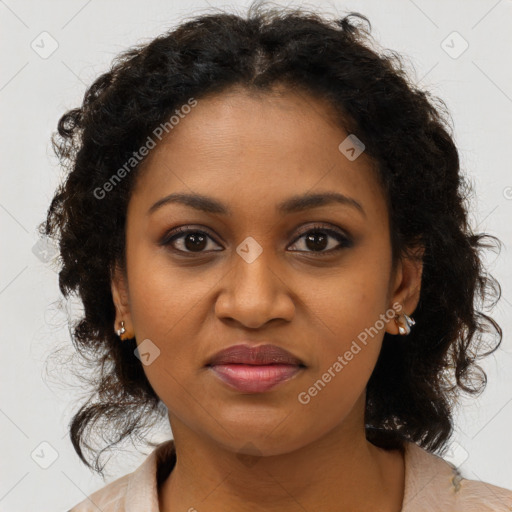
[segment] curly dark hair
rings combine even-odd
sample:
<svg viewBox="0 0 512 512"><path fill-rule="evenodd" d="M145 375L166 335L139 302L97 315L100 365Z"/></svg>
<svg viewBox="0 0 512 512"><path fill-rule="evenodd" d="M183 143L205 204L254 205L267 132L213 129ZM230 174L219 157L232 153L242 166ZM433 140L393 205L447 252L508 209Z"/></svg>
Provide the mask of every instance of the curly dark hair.
<svg viewBox="0 0 512 512"><path fill-rule="evenodd" d="M502 340L501 326L481 311L490 294L500 299L501 285L484 270L480 249L495 247L485 237L502 244L495 236L472 232L468 220L468 199L473 189L460 171L458 151L453 140L450 117L445 102L418 88L407 75L403 57L392 51L377 49L367 17L355 12L331 19L303 9L273 8L254 2L245 16L223 12L208 13L183 21L178 27L118 55L107 72L98 77L86 91L82 105L63 114L52 137L53 148L67 172L49 206L45 222L38 227L42 235L57 239L60 251L59 288L66 299L74 291L83 303L84 315L72 328L74 348L97 368L90 382L95 390L70 421L70 437L77 454L86 465L103 475L99 462L102 451L148 427L153 418L162 418L166 411L146 377L140 360L134 356L135 338L121 344L114 331L115 309L110 285L116 265L125 272L125 223L127 206L136 178L142 171L141 162L100 201L95 194L163 122L192 97L197 99L238 86L255 93L269 91L275 84L328 100L339 125L362 140L380 181L389 208L391 245L394 265L404 256L414 257L418 245L424 248L421 293L415 314L416 326L408 337L385 334L380 355L367 386L365 422L367 440L385 449L400 448L407 439L434 453L444 449L453 432L453 409L460 391L474 394L483 391L488 378L476 361L496 351ZM101 430L112 442L97 455L94 468L86 459L81 444L94 451L87 442L95 424L102 421ZM482 355L485 331L499 337L497 344Z"/></svg>

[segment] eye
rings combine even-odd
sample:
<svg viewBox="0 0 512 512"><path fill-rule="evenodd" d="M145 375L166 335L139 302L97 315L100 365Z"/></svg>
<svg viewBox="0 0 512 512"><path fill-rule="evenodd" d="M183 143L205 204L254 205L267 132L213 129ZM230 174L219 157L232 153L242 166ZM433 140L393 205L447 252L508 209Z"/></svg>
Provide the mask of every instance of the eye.
<svg viewBox="0 0 512 512"><path fill-rule="evenodd" d="M320 225L316 225L304 232L296 239L295 243L299 240L303 239L303 244L306 248L306 250L300 250L297 252L311 252L316 253L320 256L327 255L344 248L351 247L353 244L352 240L341 232ZM332 242L332 238L338 242L338 246ZM329 238L331 239L331 243L329 243Z"/></svg>
<svg viewBox="0 0 512 512"><path fill-rule="evenodd" d="M186 253L203 252L208 246L208 240L213 241L213 238L207 233L203 231L195 229L187 229L183 227L180 227L174 230L161 241L159 245L170 245L178 252ZM178 244L174 243L176 242L181 242ZM179 244L179 248L175 246Z"/></svg>

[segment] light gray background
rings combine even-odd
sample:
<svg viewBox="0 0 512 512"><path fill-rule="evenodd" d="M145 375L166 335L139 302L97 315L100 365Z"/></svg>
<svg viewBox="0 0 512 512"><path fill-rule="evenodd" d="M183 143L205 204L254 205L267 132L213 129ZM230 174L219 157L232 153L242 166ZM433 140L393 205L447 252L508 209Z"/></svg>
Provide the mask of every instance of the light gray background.
<svg viewBox="0 0 512 512"><path fill-rule="evenodd" d="M82 466L67 436L67 423L85 390L64 373L71 363L64 355L59 364L44 365L47 356L59 346L71 348L65 314L55 306L59 296L56 273L32 251L39 239L34 227L42 221L61 173L48 141L64 111L80 104L86 86L107 69L114 55L133 44L148 40L191 15L202 13L209 6L242 9L247 2L228 4L199 2L67 0L57 1L0 0L1 73L0 80L1 136L0 212L1 234L0 317L1 336L0 437L0 511L65 511L106 483ZM375 37L382 46L406 54L415 70L410 69L417 82L445 100L452 113L464 170L473 178L477 195L473 203L472 228L497 235L506 244L500 256L488 255L489 269L502 284L503 298L492 313L505 331L501 349L482 364L490 379L485 393L477 400L465 399L458 414L453 449L445 458L459 464L464 476L512 489L510 425L512 421L512 268L509 249L512 238L512 197L511 150L512 76L509 53L512 47L512 2L504 0L442 1L408 0L394 1L368 0L340 2L310 2L304 5L340 16L352 9L369 16ZM147 456L128 444L125 451L117 452L108 468L108 482L135 469ZM42 58L30 45L51 48L46 30L59 46L48 58ZM58 458L45 470L33 459L49 463L54 449ZM164 428L152 438L157 441L168 438L170 431ZM452 32L456 31L470 46L459 56L464 41ZM68 310L79 312L76 305Z"/></svg>

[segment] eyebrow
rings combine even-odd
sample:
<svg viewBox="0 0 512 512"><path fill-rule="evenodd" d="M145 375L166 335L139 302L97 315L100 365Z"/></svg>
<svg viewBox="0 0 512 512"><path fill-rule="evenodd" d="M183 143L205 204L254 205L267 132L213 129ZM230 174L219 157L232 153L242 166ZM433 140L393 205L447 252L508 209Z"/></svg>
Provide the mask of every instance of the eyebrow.
<svg viewBox="0 0 512 512"><path fill-rule="evenodd" d="M280 203L276 207L276 211L282 215L300 212L309 209L336 203L351 207L357 210L360 214L366 218L366 213L361 203L354 199L343 194L334 192L323 192L293 196ZM160 199L150 207L147 213L149 215L153 213L165 205L175 203L182 204L195 209L208 213L232 216L232 211L219 201L211 197L195 193L174 193Z"/></svg>

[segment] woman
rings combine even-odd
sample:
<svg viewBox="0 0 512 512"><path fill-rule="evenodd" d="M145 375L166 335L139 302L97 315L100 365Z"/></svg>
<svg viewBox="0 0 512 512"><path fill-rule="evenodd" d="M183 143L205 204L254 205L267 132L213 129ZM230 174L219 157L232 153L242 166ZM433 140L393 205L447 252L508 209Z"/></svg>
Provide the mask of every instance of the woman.
<svg viewBox="0 0 512 512"><path fill-rule="evenodd" d="M476 360L495 351L501 341L501 329L493 319L474 308L474 299L499 291L499 284L483 270L480 253L485 235L471 232L465 200L471 190L460 171L458 153L443 117L443 105L410 83L397 56L378 54L357 14L333 22L304 11L273 10L252 6L246 18L223 13L201 16L154 40L123 53L88 89L82 105L61 117L54 147L70 173L53 198L43 232L59 239L62 263L59 279L62 294L79 293L85 314L74 330L74 345L98 362L97 394L74 415L70 437L81 460L101 474L98 454L93 467L82 450L96 422L106 421L101 433L112 437L111 447L130 435L140 435L155 419L168 418L174 439L158 444L138 470L107 485L71 509L75 512L210 510L297 510L402 512L512 509L512 491L464 477L437 454L446 450L453 431L453 409L458 392L478 393L486 382ZM483 332L490 329L500 338L491 350L481 355Z"/></svg>

